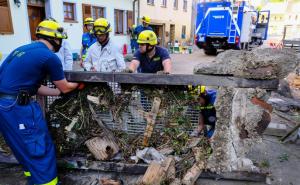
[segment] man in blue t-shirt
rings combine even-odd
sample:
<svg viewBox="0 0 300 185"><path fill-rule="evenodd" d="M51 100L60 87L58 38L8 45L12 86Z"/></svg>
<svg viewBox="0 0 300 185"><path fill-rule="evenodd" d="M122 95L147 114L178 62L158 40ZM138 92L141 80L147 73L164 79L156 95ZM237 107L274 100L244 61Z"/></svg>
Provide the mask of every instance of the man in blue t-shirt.
<svg viewBox="0 0 300 185"><path fill-rule="evenodd" d="M153 30L149 25L151 21L151 18L148 16L143 16L142 19L142 24L136 27L135 28L133 34L134 34L138 37L141 32L146 30L150 30L153 31ZM137 50L139 48L137 44L135 46L135 50Z"/></svg>
<svg viewBox="0 0 300 185"><path fill-rule="evenodd" d="M126 68L124 72L133 72L137 70L138 68L138 72L143 73L150 73L167 74L171 73L171 60L168 51L164 48L157 46L157 38L156 34L152 31L148 30L144 30L146 31L141 32L139 36L137 41L139 45L139 50L135 53L133 58L128 68Z"/></svg>
<svg viewBox="0 0 300 185"><path fill-rule="evenodd" d="M93 32L93 29L94 19L90 17L89 17L84 20L84 26L87 31L82 35L82 45L80 55L81 53L81 61L80 65L83 66L83 62L84 62L87 56L87 51L90 46L94 44L97 40Z"/></svg>
<svg viewBox="0 0 300 185"><path fill-rule="evenodd" d="M39 104L31 99L32 95L57 96L63 93L67 93L79 87L79 83L72 83L67 81L64 76L61 62L55 54L61 47L62 41L66 36L59 24L55 21L51 20L44 20L37 26L36 35L39 41L26 45L22 46L14 50L4 61L0 68L0 131L13 152L16 158L23 167L25 176L27 176L30 185L45 184L49 184L54 185L58 184L57 172L56 165L55 148L49 133L46 122ZM57 88L51 88L41 85L46 76L50 76L50 78Z"/></svg>

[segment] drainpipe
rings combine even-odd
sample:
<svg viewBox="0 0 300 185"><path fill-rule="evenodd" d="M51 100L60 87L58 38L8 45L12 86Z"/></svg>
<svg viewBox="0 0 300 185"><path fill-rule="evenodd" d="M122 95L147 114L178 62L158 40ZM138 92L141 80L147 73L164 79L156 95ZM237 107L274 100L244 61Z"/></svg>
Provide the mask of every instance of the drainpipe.
<svg viewBox="0 0 300 185"><path fill-rule="evenodd" d="M136 26L139 22L138 21L140 18L140 1L138 0L133 0L133 14L134 22L137 21L136 24ZM137 16L137 20L136 17L136 1L137 3L137 12L138 10Z"/></svg>

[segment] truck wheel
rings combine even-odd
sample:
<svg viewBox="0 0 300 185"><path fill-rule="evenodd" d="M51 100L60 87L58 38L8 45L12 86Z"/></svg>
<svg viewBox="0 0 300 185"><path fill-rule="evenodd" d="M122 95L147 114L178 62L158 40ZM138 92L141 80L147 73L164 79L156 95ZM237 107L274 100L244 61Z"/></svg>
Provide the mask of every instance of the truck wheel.
<svg viewBox="0 0 300 185"><path fill-rule="evenodd" d="M204 49L204 53L207 55L217 55L217 49L213 48L208 48L210 49Z"/></svg>

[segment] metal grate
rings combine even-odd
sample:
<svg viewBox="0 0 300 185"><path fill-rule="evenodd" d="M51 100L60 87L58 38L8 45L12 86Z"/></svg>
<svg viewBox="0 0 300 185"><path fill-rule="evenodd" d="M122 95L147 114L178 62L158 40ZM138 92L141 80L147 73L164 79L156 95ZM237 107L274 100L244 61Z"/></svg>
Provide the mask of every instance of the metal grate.
<svg viewBox="0 0 300 185"><path fill-rule="evenodd" d="M121 118L122 118L122 121L114 120L113 116L111 111L106 111L96 112L98 117L111 129L116 130L121 130L131 135L141 134L144 133L147 123L145 119L138 110L142 110L146 112L151 111L152 104L153 102L151 101L144 95L142 90L137 90L132 92L132 100L128 106L128 110L123 111ZM185 107L185 116L188 116L192 127L189 131L190 132L198 126L199 110L194 110L191 106L187 105ZM159 113L156 120L155 130L158 131L164 129L167 121L164 115L168 114L168 111L166 110L163 115ZM121 88L118 83L110 82L108 84L112 90L114 95L116 96L121 93ZM47 111L52 103L60 97L56 96L51 96L53 97L48 96L46 99L45 107ZM51 82L47 82L48 87L55 87Z"/></svg>

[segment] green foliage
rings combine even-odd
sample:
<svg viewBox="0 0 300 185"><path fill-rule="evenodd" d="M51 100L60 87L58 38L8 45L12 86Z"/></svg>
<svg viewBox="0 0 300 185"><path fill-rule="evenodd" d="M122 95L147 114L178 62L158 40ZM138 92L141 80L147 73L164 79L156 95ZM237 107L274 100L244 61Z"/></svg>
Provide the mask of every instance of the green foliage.
<svg viewBox="0 0 300 185"><path fill-rule="evenodd" d="M289 159L289 158L288 154L284 153L278 157L279 161L282 162L290 160Z"/></svg>
<svg viewBox="0 0 300 185"><path fill-rule="evenodd" d="M269 161L265 159L266 160L261 161L259 165L261 168L269 168L270 166L270 165Z"/></svg>

